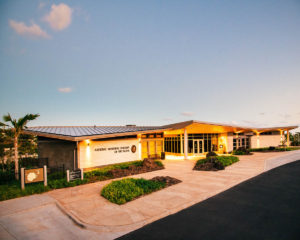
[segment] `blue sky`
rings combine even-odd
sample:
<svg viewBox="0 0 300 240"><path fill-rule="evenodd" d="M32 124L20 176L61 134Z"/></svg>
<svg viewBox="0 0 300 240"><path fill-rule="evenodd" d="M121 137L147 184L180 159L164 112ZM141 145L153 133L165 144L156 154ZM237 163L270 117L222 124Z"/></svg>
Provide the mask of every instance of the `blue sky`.
<svg viewBox="0 0 300 240"><path fill-rule="evenodd" d="M126 124L153 125L165 124L193 119L205 121L222 122L253 126L300 125L300 27L300 1L276 1L270 0L246 1L52 1L22 1L0 1L0 114L10 113L17 117L30 113L38 113L42 116L30 125L122 125Z"/></svg>

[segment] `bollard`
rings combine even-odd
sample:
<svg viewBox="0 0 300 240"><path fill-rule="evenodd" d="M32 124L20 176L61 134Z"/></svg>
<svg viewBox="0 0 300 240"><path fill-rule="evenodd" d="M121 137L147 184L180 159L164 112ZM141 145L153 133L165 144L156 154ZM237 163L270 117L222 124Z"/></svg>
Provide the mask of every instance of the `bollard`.
<svg viewBox="0 0 300 240"><path fill-rule="evenodd" d="M70 179L69 170L66 171L67 177L67 182L70 182Z"/></svg>
<svg viewBox="0 0 300 240"><path fill-rule="evenodd" d="M47 186L47 167L48 166L44 165L44 186Z"/></svg>
<svg viewBox="0 0 300 240"><path fill-rule="evenodd" d="M24 168L21 168L21 189L24 190L25 188L25 179Z"/></svg>

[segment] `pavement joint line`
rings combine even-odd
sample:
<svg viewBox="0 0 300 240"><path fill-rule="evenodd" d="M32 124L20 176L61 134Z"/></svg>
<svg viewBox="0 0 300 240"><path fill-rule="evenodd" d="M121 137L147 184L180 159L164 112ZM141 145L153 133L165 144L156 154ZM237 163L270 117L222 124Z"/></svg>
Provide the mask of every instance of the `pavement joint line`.
<svg viewBox="0 0 300 240"><path fill-rule="evenodd" d="M3 224L2 225L0 221L1 228L2 227L12 238L17 239L17 237L7 230L5 226Z"/></svg>
<svg viewBox="0 0 300 240"><path fill-rule="evenodd" d="M83 224L82 221L81 221L74 216L70 213L57 201L56 200L55 204L60 211L70 219L73 223L81 228L85 229L87 228L86 225Z"/></svg>

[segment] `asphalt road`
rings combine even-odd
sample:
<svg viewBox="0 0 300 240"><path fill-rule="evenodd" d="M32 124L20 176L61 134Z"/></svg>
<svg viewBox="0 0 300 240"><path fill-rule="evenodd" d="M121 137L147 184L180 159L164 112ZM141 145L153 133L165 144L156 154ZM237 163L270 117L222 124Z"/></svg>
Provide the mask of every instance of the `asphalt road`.
<svg viewBox="0 0 300 240"><path fill-rule="evenodd" d="M296 239L300 239L300 159L298 161L273 169L238 185L222 193L177 213L164 218L150 224L144 227L119 238L123 240L128 239L205 239L209 240L216 239L240 239L244 240L249 239L270 239L275 240L280 239L285 240Z"/></svg>

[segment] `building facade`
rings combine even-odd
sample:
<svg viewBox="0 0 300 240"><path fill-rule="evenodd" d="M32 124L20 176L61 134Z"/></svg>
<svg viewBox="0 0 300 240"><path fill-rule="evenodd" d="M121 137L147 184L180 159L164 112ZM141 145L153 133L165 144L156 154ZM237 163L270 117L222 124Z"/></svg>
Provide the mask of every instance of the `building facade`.
<svg viewBox="0 0 300 240"><path fill-rule="evenodd" d="M292 126L265 128L254 128L196 121L192 120L163 126L147 127L141 127L133 125L121 126L60 127L33 127L26 129L25 133L38 135L38 153L40 158L48 158L49 166L53 165L64 164L67 169L90 168L117 163L139 160L146 158L179 159L194 159L205 155L207 152L214 151L220 154L230 153L234 150L242 147L247 148L257 148L284 145L289 146L289 131L299 126Z"/></svg>

